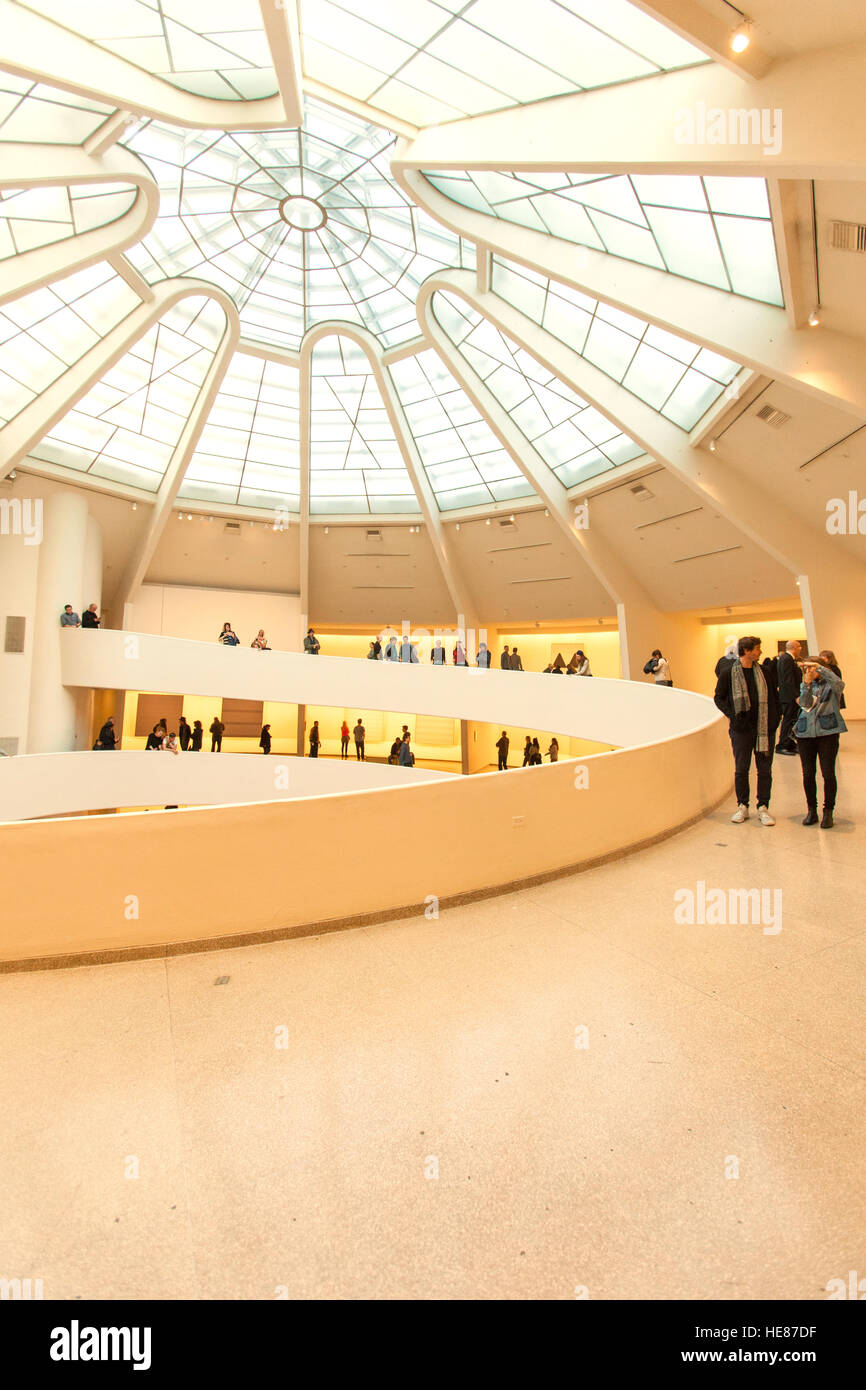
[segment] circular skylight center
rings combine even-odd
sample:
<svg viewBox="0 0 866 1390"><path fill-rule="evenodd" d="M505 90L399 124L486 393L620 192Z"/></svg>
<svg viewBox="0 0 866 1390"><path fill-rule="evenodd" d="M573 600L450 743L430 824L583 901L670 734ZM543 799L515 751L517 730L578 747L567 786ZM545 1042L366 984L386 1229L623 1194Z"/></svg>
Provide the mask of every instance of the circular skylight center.
<svg viewBox="0 0 866 1390"><path fill-rule="evenodd" d="M316 200L303 196L291 196L286 198L280 203L279 210L281 218L292 227L305 232L315 230L324 225L327 217L326 211Z"/></svg>

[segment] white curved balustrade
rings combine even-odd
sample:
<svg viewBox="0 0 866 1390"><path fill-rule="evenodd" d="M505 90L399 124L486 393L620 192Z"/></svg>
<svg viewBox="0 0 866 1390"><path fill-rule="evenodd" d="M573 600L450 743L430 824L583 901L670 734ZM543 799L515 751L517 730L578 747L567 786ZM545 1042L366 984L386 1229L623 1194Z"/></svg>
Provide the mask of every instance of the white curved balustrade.
<svg viewBox="0 0 866 1390"><path fill-rule="evenodd" d="M59 629L64 685L211 696L373 710L410 710L414 713L489 722L573 736L625 748L684 734L720 718L711 700L696 693L619 680L541 675L535 673L395 663L221 646L178 638L104 630Z"/></svg>
<svg viewBox="0 0 866 1390"><path fill-rule="evenodd" d="M290 755L259 755L231 753L170 754L163 752L130 751L58 753L0 759L0 821L32 818L129 807L228 805L351 793L453 777L453 773L356 761L353 746L350 760L312 759Z"/></svg>
<svg viewBox="0 0 866 1390"><path fill-rule="evenodd" d="M215 796L237 760L239 779L271 777L275 763L288 764L289 786L262 799L172 810L0 823L0 854L6 867L0 969L157 955L290 937L423 912L434 899L441 915L449 904L611 859L672 833L716 805L730 791L732 766L725 724L708 698L689 692L627 682L383 663L221 647L155 636L70 630L59 635L66 684L385 709L397 709L570 734L617 746L615 751L533 768L469 776L245 755L114 753L27 756L0 763L0 779L29 778L56 758L71 758L78 807L94 795L113 806L118 796L84 789L84 778L130 777L169 777L201 779L216 778ZM185 792L169 797L162 779L156 804L183 803ZM315 794L339 776L346 790ZM226 861L241 871L223 874Z"/></svg>

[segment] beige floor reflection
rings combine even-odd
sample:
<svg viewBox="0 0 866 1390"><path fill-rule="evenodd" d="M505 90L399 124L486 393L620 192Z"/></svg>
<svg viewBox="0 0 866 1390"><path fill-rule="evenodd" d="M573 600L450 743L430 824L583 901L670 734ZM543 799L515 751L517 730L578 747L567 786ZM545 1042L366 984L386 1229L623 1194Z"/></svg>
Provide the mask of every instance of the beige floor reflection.
<svg viewBox="0 0 866 1390"><path fill-rule="evenodd" d="M483 904L340 934L201 956L0 977L4 1064L0 1081L0 1275L43 1279L45 1298L487 1298L635 1298L825 1298L827 1281L862 1265L866 978L866 728L860 724L844 741L837 829L804 829L798 761L776 759L775 829L729 824L733 804L668 842L616 864ZM700 881L709 887L783 889L783 930L770 936L758 925L676 925L673 894Z"/></svg>

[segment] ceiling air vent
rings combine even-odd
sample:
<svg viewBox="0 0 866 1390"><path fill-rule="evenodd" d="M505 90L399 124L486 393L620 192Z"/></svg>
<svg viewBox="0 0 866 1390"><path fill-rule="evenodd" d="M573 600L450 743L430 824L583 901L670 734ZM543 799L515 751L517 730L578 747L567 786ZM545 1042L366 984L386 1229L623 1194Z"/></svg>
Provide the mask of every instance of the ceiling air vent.
<svg viewBox="0 0 866 1390"><path fill-rule="evenodd" d="M756 417L776 429L780 428L790 420L790 415L768 404L756 412Z"/></svg>
<svg viewBox="0 0 866 1390"><path fill-rule="evenodd" d="M517 528L517 524L513 518L505 518L503 519L499 519L498 523L500 527L509 531L515 531Z"/></svg>
<svg viewBox="0 0 866 1390"><path fill-rule="evenodd" d="M236 536L240 536L241 532L241 523L236 521L226 521L224 528L225 534Z"/></svg>
<svg viewBox="0 0 866 1390"><path fill-rule="evenodd" d="M630 488L632 495L639 501L650 500L655 496L642 484L638 484Z"/></svg>
<svg viewBox="0 0 866 1390"><path fill-rule="evenodd" d="M369 543L382 543L382 533L380 529L373 528L366 530L366 541Z"/></svg>
<svg viewBox="0 0 866 1390"><path fill-rule="evenodd" d="M866 224L838 221L831 221L829 225L829 244L832 248L861 253L866 253Z"/></svg>

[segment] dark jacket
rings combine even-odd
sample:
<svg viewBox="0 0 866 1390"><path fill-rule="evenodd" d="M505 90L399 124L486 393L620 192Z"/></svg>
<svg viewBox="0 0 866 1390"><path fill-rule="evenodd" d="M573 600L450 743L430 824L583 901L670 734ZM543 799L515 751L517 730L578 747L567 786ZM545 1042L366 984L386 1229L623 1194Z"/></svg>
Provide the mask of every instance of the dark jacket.
<svg viewBox="0 0 866 1390"><path fill-rule="evenodd" d="M179 724L178 735L179 742L182 750L186 751L189 747L192 736L192 730L187 722L185 721Z"/></svg>
<svg viewBox="0 0 866 1390"><path fill-rule="evenodd" d="M776 671L779 700L782 706L792 704L797 698L800 692L801 680L801 674L800 669L792 655L787 652L782 652L776 660Z"/></svg>
<svg viewBox="0 0 866 1390"><path fill-rule="evenodd" d="M204 731L202 727L193 727L191 738L191 746L194 751L201 751L202 749Z"/></svg>
<svg viewBox="0 0 866 1390"><path fill-rule="evenodd" d="M100 624L97 616L88 609L82 614L81 625L84 628L91 628L89 629L99 628Z"/></svg>
<svg viewBox="0 0 866 1390"><path fill-rule="evenodd" d="M116 748L117 738L113 724L106 722L101 728L98 739L98 743L102 750L113 750Z"/></svg>
<svg viewBox="0 0 866 1390"><path fill-rule="evenodd" d="M728 719L731 732L746 732L757 728L757 700L752 698L751 709L735 716L734 712L732 686L732 675L735 661L725 663L719 673L714 698L715 705ZM760 664L767 686L768 714L768 730L771 738L780 721L780 708L773 661L769 657ZM751 694L751 684L748 671L744 671L748 688Z"/></svg>

